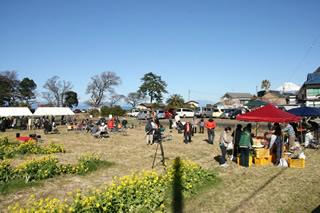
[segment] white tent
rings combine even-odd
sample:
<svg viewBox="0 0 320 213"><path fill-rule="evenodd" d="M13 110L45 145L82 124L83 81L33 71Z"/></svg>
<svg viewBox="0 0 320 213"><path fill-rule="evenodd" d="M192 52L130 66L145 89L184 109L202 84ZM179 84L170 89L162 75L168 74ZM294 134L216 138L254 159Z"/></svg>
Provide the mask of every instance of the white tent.
<svg viewBox="0 0 320 213"><path fill-rule="evenodd" d="M33 115L35 116L39 116L60 115L74 115L74 113L70 108L66 107L38 107L34 113Z"/></svg>
<svg viewBox="0 0 320 213"><path fill-rule="evenodd" d="M18 116L32 116L32 114L28 107L0 107L0 117Z"/></svg>

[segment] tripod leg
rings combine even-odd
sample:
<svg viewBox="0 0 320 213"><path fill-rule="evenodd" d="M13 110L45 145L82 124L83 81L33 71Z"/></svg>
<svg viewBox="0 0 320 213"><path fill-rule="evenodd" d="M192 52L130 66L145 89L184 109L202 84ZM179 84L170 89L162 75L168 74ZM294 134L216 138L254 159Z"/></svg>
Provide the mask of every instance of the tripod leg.
<svg viewBox="0 0 320 213"><path fill-rule="evenodd" d="M157 153L159 143L157 143L156 151L154 157L154 158L152 166L152 170L154 167L154 165Z"/></svg>
<svg viewBox="0 0 320 213"><path fill-rule="evenodd" d="M164 153L163 149L162 142L160 142L160 146L162 158L162 163L164 167L165 165L165 160Z"/></svg>

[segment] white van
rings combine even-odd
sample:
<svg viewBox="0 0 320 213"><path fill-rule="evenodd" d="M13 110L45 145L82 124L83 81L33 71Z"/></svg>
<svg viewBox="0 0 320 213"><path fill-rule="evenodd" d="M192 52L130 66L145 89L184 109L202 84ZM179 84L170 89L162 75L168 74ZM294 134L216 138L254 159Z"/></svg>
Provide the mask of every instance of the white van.
<svg viewBox="0 0 320 213"><path fill-rule="evenodd" d="M140 111L137 109L133 109L128 113L126 114L130 117L137 117L137 116Z"/></svg>
<svg viewBox="0 0 320 213"><path fill-rule="evenodd" d="M197 107L195 110L195 116L200 117L209 117L211 116L213 112L213 108L209 107Z"/></svg>
<svg viewBox="0 0 320 213"><path fill-rule="evenodd" d="M189 117L194 117L194 111L192 109L186 108L178 108L176 111L176 112L179 116L184 118Z"/></svg>

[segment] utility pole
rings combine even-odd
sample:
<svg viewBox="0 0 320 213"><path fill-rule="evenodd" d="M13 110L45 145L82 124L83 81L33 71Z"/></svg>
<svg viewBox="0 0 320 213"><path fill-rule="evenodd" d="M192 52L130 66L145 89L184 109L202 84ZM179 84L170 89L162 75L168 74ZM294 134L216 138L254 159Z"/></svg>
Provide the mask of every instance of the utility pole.
<svg viewBox="0 0 320 213"><path fill-rule="evenodd" d="M188 91L188 103L190 100L190 88Z"/></svg>

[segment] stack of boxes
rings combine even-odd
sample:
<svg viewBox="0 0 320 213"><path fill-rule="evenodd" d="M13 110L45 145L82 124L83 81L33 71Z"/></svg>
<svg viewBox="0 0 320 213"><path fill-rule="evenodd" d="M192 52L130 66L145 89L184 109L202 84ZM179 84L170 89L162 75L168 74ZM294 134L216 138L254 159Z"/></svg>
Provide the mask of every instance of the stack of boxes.
<svg viewBox="0 0 320 213"><path fill-rule="evenodd" d="M272 162L272 156L270 154L270 150L268 149L262 148L258 148L260 149L254 149L254 157L255 155L254 159L255 165L264 165L268 164Z"/></svg>

